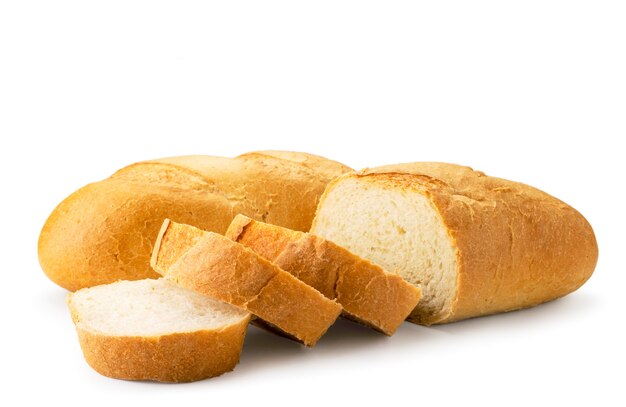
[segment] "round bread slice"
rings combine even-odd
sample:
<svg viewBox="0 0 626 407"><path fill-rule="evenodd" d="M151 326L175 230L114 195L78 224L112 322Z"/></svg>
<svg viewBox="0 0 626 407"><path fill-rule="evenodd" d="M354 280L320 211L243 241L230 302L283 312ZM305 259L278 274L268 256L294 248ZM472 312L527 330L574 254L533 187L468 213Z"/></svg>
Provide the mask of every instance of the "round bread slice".
<svg viewBox="0 0 626 407"><path fill-rule="evenodd" d="M216 376L234 369L239 359L250 314L244 310L172 284L163 279L156 280L146 279L134 281L123 281L80 290L67 296L68 307L77 330L80 344L85 358L90 366L103 375L114 378L132 380L151 380L163 382L188 382Z"/></svg>
<svg viewBox="0 0 626 407"><path fill-rule="evenodd" d="M299 280L273 263L240 244L219 234L203 231L194 227L165 220L157 239L151 262L154 269L176 284L184 287L246 309L260 318L254 322L261 326L301 342L312 347L334 322L342 311L342 307L336 302L327 298L315 289Z"/></svg>

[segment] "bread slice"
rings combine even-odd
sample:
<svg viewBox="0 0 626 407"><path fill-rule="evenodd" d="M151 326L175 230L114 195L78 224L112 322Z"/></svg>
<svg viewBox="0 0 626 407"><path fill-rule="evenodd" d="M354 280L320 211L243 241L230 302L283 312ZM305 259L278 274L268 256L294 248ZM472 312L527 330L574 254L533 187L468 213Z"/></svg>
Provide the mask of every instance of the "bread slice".
<svg viewBox="0 0 626 407"><path fill-rule="evenodd" d="M343 308L344 316L362 323L391 336L415 307L420 299L420 289L405 281L399 275L387 273L380 267L351 253L347 250L321 237L257 221L243 215L237 215L229 227L225 236L248 247L260 255L266 258L331 299L335 299Z"/></svg>
<svg viewBox="0 0 626 407"><path fill-rule="evenodd" d="M582 215L562 201L527 185L488 176L471 168L441 163L408 163L368 169L332 180L321 199L311 232L324 237L381 266L386 270L399 273L408 281L422 287L424 296L408 320L424 324L449 322L471 317L528 307L566 295L581 286L592 275L598 256L597 244L592 228Z"/></svg>
<svg viewBox="0 0 626 407"><path fill-rule="evenodd" d="M206 232L188 225L179 224L166 220L163 225L157 239L151 262L154 269L171 281L181 286L246 309L260 318L263 325L312 347L334 322L341 312L341 306L249 249L221 235L211 232Z"/></svg>
<svg viewBox="0 0 626 407"><path fill-rule="evenodd" d="M164 382L187 382L215 376L232 370L238 362L250 314L238 308L171 284L163 279L123 281L81 290L67 296L67 303L77 330L80 344L87 362L98 372L108 377L132 380L152 380Z"/></svg>

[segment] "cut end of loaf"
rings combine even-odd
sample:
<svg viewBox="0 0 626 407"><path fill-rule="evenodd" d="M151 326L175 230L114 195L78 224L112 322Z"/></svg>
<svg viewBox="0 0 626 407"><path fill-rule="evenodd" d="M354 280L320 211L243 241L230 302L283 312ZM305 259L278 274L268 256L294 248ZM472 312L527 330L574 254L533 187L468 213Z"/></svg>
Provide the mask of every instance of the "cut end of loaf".
<svg viewBox="0 0 626 407"><path fill-rule="evenodd" d="M361 177L355 175L347 176L331 184L323 197L311 231L350 250L358 255L379 265L388 272L397 273L409 282L422 288L422 298L408 319L413 322L431 324L443 319L450 314L455 297L457 284L456 253L452 240L438 212L423 191L391 187L385 181L385 174Z"/></svg>

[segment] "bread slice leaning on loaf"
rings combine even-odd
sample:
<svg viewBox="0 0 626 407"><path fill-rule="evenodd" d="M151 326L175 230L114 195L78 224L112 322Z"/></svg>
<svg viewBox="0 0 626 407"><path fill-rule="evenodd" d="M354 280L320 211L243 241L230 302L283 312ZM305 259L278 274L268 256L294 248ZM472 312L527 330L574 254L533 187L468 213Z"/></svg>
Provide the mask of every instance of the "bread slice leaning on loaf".
<svg viewBox="0 0 626 407"><path fill-rule="evenodd" d="M311 232L326 238L422 287L422 299L408 320L423 324L444 323L477 316L529 307L563 296L577 289L591 276L597 262L598 248L592 228L583 216L565 203L539 190L523 184L489 176L468 167L442 163L408 163L368 169L339 177L330 183L321 199Z"/></svg>
<svg viewBox="0 0 626 407"><path fill-rule="evenodd" d="M38 243L39 260L43 270L52 281L71 291L86 287L113 282L121 279L128 280L159 277L148 265L155 237L165 217L210 231L224 233L234 216L239 213L294 229L309 230L319 198L328 182L335 177L351 170L340 163L310 154L278 151L262 151L245 154L235 158L207 156L190 156L166 158L135 163L118 171L107 179L87 185L69 196L56 207L43 226Z"/></svg>
<svg viewBox="0 0 626 407"><path fill-rule="evenodd" d="M184 287L246 309L261 319L255 323L303 343L308 346L313 346L334 322L341 313L341 306L249 249L219 234L203 231L194 227L165 220L157 239L151 263L155 270L177 285Z"/></svg>
<svg viewBox="0 0 626 407"><path fill-rule="evenodd" d="M343 308L343 315L389 335L393 334L417 304L420 298L420 289L403 280L399 275L387 273L380 267L351 253L347 250L321 237L257 221L242 215L237 215L226 232L225 236L251 249L322 293L328 298L335 299Z"/></svg>
<svg viewBox="0 0 626 407"><path fill-rule="evenodd" d="M86 360L98 373L114 378L132 380L152 380L164 382L189 382L219 375L232 370L238 363L250 314L238 308L171 284L163 279L155 280L148 279L135 281L123 281L81 290L67 296L67 302L78 333L79 341Z"/></svg>

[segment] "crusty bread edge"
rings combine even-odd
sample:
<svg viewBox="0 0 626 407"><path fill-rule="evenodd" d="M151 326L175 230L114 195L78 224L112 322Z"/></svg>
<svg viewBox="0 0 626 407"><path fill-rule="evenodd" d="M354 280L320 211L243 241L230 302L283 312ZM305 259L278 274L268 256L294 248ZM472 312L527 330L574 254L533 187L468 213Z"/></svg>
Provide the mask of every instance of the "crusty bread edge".
<svg viewBox="0 0 626 407"><path fill-rule="evenodd" d="M238 240L245 230L248 225L254 221L253 219L245 215L241 214L237 214L231 222L224 235L228 238L238 243Z"/></svg>
<svg viewBox="0 0 626 407"><path fill-rule="evenodd" d="M170 219L164 219L163 223L157 235L150 259L150 265L153 270L157 270L156 266L157 266L158 259L163 238L167 231L170 225L171 221Z"/></svg>

